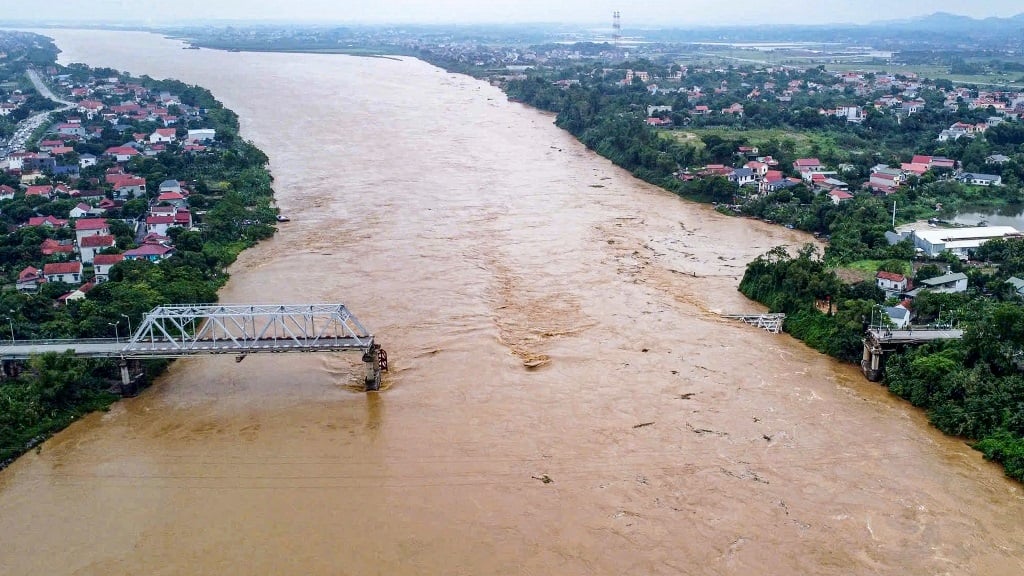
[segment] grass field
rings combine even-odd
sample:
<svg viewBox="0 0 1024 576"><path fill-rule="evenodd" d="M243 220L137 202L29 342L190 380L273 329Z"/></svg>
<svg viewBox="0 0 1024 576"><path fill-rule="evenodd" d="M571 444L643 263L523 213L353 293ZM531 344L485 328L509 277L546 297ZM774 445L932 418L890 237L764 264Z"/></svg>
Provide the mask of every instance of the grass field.
<svg viewBox="0 0 1024 576"><path fill-rule="evenodd" d="M923 78L948 80L958 83L1024 88L1024 79L1020 73L1000 73L968 75L950 74L947 66L919 64L913 65L883 63L879 60L869 61L836 61L841 57L832 55L808 56L788 53L724 47L706 47L700 51L682 56L681 63L705 63L740 64L781 65L813 68L823 64L828 71L843 72L847 71L904 74L914 73Z"/></svg>
<svg viewBox="0 0 1024 576"><path fill-rule="evenodd" d="M816 154L815 149L821 150L839 147L832 136L810 132L796 132L779 129L754 129L748 130L723 127L712 127L681 130L677 130L662 132L668 137L672 137L684 144L700 149L705 147L704 138L710 135L715 135L725 139L736 139L741 140L752 146L762 146L770 141L783 142L787 140L792 142L794 152L798 157L810 156Z"/></svg>
<svg viewBox="0 0 1024 576"><path fill-rule="evenodd" d="M835 269L835 273L842 279L847 282L868 281L874 278L879 268L884 262L880 260L860 260ZM905 262L905 268L900 272L909 277L913 272L912 267L910 262Z"/></svg>

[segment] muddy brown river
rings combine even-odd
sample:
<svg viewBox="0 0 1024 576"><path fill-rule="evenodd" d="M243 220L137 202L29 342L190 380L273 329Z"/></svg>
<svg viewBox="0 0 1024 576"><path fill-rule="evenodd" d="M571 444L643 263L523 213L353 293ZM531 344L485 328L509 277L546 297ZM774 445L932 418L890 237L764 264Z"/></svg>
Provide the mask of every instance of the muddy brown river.
<svg viewBox="0 0 1024 576"><path fill-rule="evenodd" d="M221 297L224 302L344 302L375 334L392 358L384 392L359 393L359 358L339 355L185 359L142 395L83 419L0 473L0 574L424 574L592 575L597 574L1024 574L1024 494L975 451L929 427L924 416L859 374L785 337L719 318L719 313L760 310L735 291L745 263L775 245L803 243L805 235L716 213L633 179L552 125L552 117L508 101L495 87L412 60L182 50L179 42L136 33L50 31L63 50L62 62L77 61L202 84L242 116L242 133L270 155L281 210L293 219L276 236L241 256Z"/></svg>

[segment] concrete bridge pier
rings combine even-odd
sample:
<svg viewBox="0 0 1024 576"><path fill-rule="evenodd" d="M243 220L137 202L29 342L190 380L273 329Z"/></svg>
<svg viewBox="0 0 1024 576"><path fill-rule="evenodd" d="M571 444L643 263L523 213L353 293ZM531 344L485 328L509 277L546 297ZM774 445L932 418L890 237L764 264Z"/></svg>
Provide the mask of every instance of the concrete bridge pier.
<svg viewBox="0 0 1024 576"><path fill-rule="evenodd" d="M861 365L862 371L868 380L874 382L880 381L882 377L884 366L884 351L879 347L875 347L870 344L868 340L865 340Z"/></svg>
<svg viewBox="0 0 1024 576"><path fill-rule="evenodd" d="M15 378L20 375L22 367L22 362L15 360L4 360L0 365L0 378Z"/></svg>
<svg viewBox="0 0 1024 576"><path fill-rule="evenodd" d="M119 361L119 366L121 378L120 390L122 397L133 397L137 395L139 391L139 383L143 374L140 361L134 360L127 360L123 359Z"/></svg>
<svg viewBox="0 0 1024 576"><path fill-rule="evenodd" d="M365 351L362 357L366 371L364 379L365 391L378 391L380 388L382 370L386 370L386 354L378 344L374 344L371 348Z"/></svg>

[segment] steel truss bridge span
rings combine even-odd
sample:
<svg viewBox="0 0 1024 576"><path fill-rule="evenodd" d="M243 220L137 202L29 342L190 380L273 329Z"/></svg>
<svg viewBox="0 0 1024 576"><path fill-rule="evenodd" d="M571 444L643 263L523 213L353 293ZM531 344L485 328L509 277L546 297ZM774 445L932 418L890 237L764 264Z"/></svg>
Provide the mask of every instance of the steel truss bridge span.
<svg viewBox="0 0 1024 576"><path fill-rule="evenodd" d="M10 346L0 346L0 357L4 360L23 360L37 353L73 351L76 356L99 358L117 358L121 361L221 354L234 355L239 362L248 354L309 352L361 352L367 367L366 386L373 391L379 387L381 371L387 369L386 353L374 342L374 337L343 304L196 304L159 306L150 311L127 339L40 341L13 341Z"/></svg>

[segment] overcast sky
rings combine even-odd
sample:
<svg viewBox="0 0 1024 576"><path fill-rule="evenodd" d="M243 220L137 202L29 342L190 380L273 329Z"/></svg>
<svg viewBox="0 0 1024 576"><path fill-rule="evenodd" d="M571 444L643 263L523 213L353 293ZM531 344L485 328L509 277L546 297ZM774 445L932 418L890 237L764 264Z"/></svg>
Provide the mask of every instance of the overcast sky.
<svg viewBox="0 0 1024 576"><path fill-rule="evenodd" d="M276 20L354 23L495 23L550 22L610 24L612 11L620 10L624 33L632 25L666 25L789 23L860 23L917 16L942 11L978 17L1013 15L1024 11L1022 0L858 0L498 0L81 0L47 0L31 1L1 0L0 19L77 20L114 20L156 23L173 21L236 20Z"/></svg>

